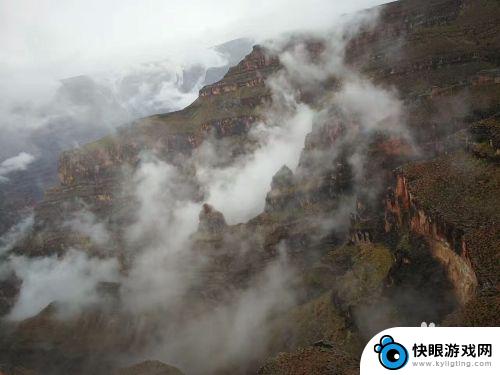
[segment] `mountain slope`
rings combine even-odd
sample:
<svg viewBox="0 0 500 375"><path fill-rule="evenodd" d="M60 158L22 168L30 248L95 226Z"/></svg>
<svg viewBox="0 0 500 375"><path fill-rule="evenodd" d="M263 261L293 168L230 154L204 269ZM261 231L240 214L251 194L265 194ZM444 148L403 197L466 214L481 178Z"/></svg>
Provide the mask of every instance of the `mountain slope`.
<svg viewBox="0 0 500 375"><path fill-rule="evenodd" d="M500 110L500 82L498 78L500 5L492 0L404 0L379 7L377 20L345 33L338 43L346 42L343 69L329 72L323 62L331 56L328 38L298 36L280 49L258 46L218 82L201 88L199 98L184 110L141 119L113 135L60 155L58 185L46 192L44 200L36 207L34 228L12 253L33 260L57 254L63 260L76 248L98 259L118 259L121 278L107 284L98 283L108 303L93 303L68 320L59 318L57 303L19 324L9 323L3 328L2 361L46 372L102 373L123 365L124 357L158 357L189 373L253 373L264 363L259 373L287 373L300 367L312 373L352 373L365 341L375 332L393 325L416 325L425 320L444 324L499 325L495 310L498 299L498 171L497 115ZM243 161L258 159L259 153L282 138L272 138L278 122L293 139L287 124L304 124L312 113L312 125L301 142L297 166L277 166L258 214L242 222L231 220L222 208L204 203L214 197L211 181L222 171L223 183L243 169L241 207L245 196L256 193L252 174L265 174L264 168L248 169ZM200 209L199 221L178 248L163 245L193 223L170 219L186 208L190 212ZM149 274L156 276L132 291L137 300L131 308L127 303L129 279ZM149 202L145 228L136 226L145 202ZM162 302L157 306L147 298L159 289ZM95 235L104 225L110 238L97 240ZM277 158L294 144L287 143L271 156ZM280 351L292 352L266 361ZM324 77L315 70L318 66L329 74ZM261 131L273 141L261 141ZM342 352L329 341L342 343ZM154 210L166 203L170 210ZM147 173L159 170L150 181ZM144 268L136 268L138 259L143 261Z"/></svg>

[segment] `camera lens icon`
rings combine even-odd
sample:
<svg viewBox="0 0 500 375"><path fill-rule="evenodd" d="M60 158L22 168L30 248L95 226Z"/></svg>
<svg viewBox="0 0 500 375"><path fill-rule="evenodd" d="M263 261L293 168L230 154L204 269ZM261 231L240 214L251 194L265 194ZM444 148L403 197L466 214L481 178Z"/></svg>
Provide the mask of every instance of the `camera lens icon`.
<svg viewBox="0 0 500 375"><path fill-rule="evenodd" d="M397 370L403 368L407 364L408 360L408 353L405 347L398 343L394 342L394 339L390 336L387 335L382 337L379 344L375 345L374 349L379 355L379 360L383 367L390 370Z"/></svg>

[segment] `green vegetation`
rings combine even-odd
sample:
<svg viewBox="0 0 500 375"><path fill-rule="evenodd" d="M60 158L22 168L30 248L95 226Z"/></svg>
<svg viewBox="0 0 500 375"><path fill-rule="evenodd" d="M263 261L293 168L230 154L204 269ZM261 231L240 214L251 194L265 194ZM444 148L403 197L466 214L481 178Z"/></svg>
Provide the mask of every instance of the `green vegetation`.
<svg viewBox="0 0 500 375"><path fill-rule="evenodd" d="M310 345L319 340L327 340L335 342L351 353L359 353L362 348L362 339L356 327L354 312L363 310L368 306L375 304L380 298L384 283L393 264L393 258L388 248L380 244L367 244L358 246L350 245L341 246L331 250L314 266L307 271L302 277L302 283L311 289L323 290L321 294L295 307L273 320L270 325L273 348L293 349Z"/></svg>
<svg viewBox="0 0 500 375"><path fill-rule="evenodd" d="M411 192L426 209L438 211L447 222L454 224L460 228L467 228L499 221L500 217L500 201L494 198L500 195L500 168L496 165L477 158L464 152L458 152L429 161L414 163L404 166L404 173L409 183Z"/></svg>
<svg viewBox="0 0 500 375"><path fill-rule="evenodd" d="M498 327L500 324L500 316L498 313L498 309L500 305L500 297L496 294L491 296L479 296L469 302L460 312L458 316L459 318L457 323L462 326L469 326L478 327L485 326Z"/></svg>

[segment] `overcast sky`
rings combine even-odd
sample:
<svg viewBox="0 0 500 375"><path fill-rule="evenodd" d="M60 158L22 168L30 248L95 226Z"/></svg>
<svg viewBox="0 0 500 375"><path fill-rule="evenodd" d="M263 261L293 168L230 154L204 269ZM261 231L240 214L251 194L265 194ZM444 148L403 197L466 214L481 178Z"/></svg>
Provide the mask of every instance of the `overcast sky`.
<svg viewBox="0 0 500 375"><path fill-rule="evenodd" d="M387 2L382 0L63 0L0 0L0 70L4 73L14 74L33 70L58 77L86 73L94 69L128 62L164 58L174 53L189 54L194 48L205 47L243 36L266 37L286 30L322 27L332 22L337 15Z"/></svg>

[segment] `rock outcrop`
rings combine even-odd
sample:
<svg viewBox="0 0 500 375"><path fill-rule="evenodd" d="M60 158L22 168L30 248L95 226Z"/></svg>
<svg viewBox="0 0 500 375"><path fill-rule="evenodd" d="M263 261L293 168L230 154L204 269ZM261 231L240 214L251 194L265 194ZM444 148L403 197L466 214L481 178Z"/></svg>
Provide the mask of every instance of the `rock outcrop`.
<svg viewBox="0 0 500 375"><path fill-rule="evenodd" d="M226 221L222 213L216 210L209 204L205 203L199 215L199 223L198 232L205 233L212 235L220 235L224 231L227 226Z"/></svg>
<svg viewBox="0 0 500 375"><path fill-rule="evenodd" d="M482 161L462 151L427 162L413 163L396 172L395 187L390 189L386 202L386 230L407 230L426 239L434 256L444 265L449 278L455 287L459 301L464 305L482 291L494 288L498 285L498 264L494 261L499 244L497 238L492 234L499 231L498 202L490 198L498 195L500 173L496 164Z"/></svg>
<svg viewBox="0 0 500 375"><path fill-rule="evenodd" d="M494 161L499 150L495 115L500 109L500 86L495 74L499 59L500 5L487 0L404 0L380 7L380 22L373 28L363 30L348 44L346 62L383 87L394 87L401 97L413 143L362 130L359 118L349 118L333 109L324 115L330 119L307 135L297 170L281 167L272 180L264 211L246 223L228 225L222 213L205 203L200 213L198 231L191 237L194 253L207 261L184 297L187 304L173 314L195 316L235 300L265 268L283 252L297 273L291 283L296 295L295 305L271 316L268 332L272 343L255 362L283 351L290 352L267 362L259 373L356 373L356 355L375 326L379 328L428 320L428 311L415 308L419 300L401 299L407 310L416 310L410 319L403 319L389 292L414 289L427 294L429 288L444 289L430 298L430 304L447 292L448 280L461 306L459 322L487 325L493 322L469 319L471 309L487 311L484 315L491 318L498 287L498 190L500 173ZM260 110L272 98L265 82L282 68L278 57L261 47L256 47L220 81L202 88L199 98L184 110L144 118L114 135L61 154L58 185L46 192L44 200L35 208L35 223L31 235L13 251L26 256L63 255L71 246L102 257L110 254L120 259L129 254L122 232L138 207L127 188L144 154L151 154L177 167L192 190L179 192L200 203L206 199L187 160L206 138L220 139L230 157L238 157L253 145L247 134L262 114ZM1 342L0 358L19 366L25 363L48 372L54 362L60 374L76 368L81 362L102 360L105 365L93 367L95 373L107 373L115 367L108 360L118 354L125 356L146 342L155 329L153 322L169 320L163 315L131 317L112 311L90 311L68 322L59 322L47 308L35 317L20 323ZM64 225L82 208L89 211L110 228L111 244L96 246L84 235ZM417 278L418 285L406 285L407 275L431 263L428 271L447 275L441 284L432 285ZM316 92L301 92L301 98L312 106L327 92L342 86L337 76ZM362 147L367 174L357 177L352 157ZM165 371L176 371L152 361L124 371ZM307 40L306 49L313 59L324 53L324 43ZM404 238L421 237L430 249L429 255ZM431 315L444 320L454 303ZM326 341L342 342L344 354ZM378 318L376 324L364 325L367 316ZM394 179L391 171L405 163ZM384 200L385 187L394 186ZM449 137L457 141L448 149ZM257 369L261 364L253 363L247 366ZM381 314L378 306L388 306Z"/></svg>
<svg viewBox="0 0 500 375"><path fill-rule="evenodd" d="M417 200L408 190L406 177L399 173L396 177L396 187L394 191L390 189L386 205L386 230L403 230L407 228L413 233L423 236L428 240L432 255L440 261L445 268L449 278L452 282L459 300L464 305L475 295L478 284L477 278L468 255L467 246L463 230L457 228L452 224L445 221L439 214L422 207Z"/></svg>
<svg viewBox="0 0 500 375"><path fill-rule="evenodd" d="M293 173L285 164L273 177L270 192L267 194L266 199L265 212L271 212L275 210L280 210L293 209L293 201L295 194L293 177Z"/></svg>

